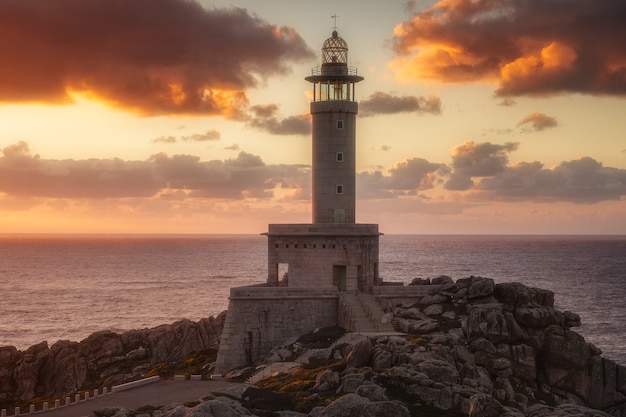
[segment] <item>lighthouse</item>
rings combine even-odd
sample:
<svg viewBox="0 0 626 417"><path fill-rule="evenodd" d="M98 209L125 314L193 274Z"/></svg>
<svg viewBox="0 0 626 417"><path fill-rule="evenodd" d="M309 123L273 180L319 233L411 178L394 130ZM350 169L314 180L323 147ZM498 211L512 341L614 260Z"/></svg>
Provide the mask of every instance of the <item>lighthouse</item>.
<svg viewBox="0 0 626 417"><path fill-rule="evenodd" d="M357 74L357 69L348 65L348 45L335 30L323 44L321 66L315 67L305 78L313 87L310 109L312 117L312 223L284 224L269 224L267 233L268 263L266 283L248 286L231 288L228 309L213 377L219 378L225 372L236 367L251 364L279 343L315 329L339 325L348 331L392 331L391 325L380 324L383 312L376 298L385 288L379 274L379 233L377 224L361 224L356 222L356 128L358 108L355 85L365 79Z"/></svg>
<svg viewBox="0 0 626 417"><path fill-rule="evenodd" d="M364 80L358 73L356 68L348 65L348 45L335 29L324 42L321 49L321 65L314 68L304 79L312 84L312 100L310 104L312 119L312 224L270 224L268 233L268 285L280 287L303 288L324 288L335 291L369 293L378 282L378 251L379 233L377 224L356 224L356 130L358 108L355 89L357 83Z"/></svg>
<svg viewBox="0 0 626 417"><path fill-rule="evenodd" d="M365 79L357 74L357 68L348 66L348 46L335 29L322 46L322 65L313 69L312 74L305 79L313 84L313 99L311 103L312 127L312 205L313 223L355 223L356 176L356 116L358 112L358 104L355 100L355 84Z"/></svg>

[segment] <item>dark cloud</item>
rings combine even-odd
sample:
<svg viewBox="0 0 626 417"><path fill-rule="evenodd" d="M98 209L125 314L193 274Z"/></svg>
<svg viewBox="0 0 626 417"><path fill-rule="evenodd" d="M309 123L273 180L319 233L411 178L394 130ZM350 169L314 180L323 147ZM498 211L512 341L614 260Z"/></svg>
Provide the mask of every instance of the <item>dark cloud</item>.
<svg viewBox="0 0 626 417"><path fill-rule="evenodd" d="M531 130L536 131L540 131L548 128L557 127L558 125L556 118L549 116L542 113L535 112L526 116L523 120L518 123L518 127L526 127L530 126Z"/></svg>
<svg viewBox="0 0 626 417"><path fill-rule="evenodd" d="M482 178L476 188L478 191L474 198L489 200L517 201L522 200L547 201L566 201L578 203L595 203L606 200L619 200L626 195L626 170L622 169L606 167L589 156L574 160L563 162L557 166L549 169L544 168L540 162L521 163L508 167L502 172L490 178Z"/></svg>
<svg viewBox="0 0 626 417"><path fill-rule="evenodd" d="M309 135L311 132L311 118L309 114L292 115L281 119L278 114L278 104L271 103L266 105L258 105L250 107L249 114L246 121L247 125L255 129L278 135Z"/></svg>
<svg viewBox="0 0 626 417"><path fill-rule="evenodd" d="M411 158L398 163L388 169L389 174L385 175L379 170L372 172L362 172L357 175L357 181L359 188L359 198L390 198L395 196L408 195L416 195L418 191L430 189L443 181L443 177L449 172L448 168L443 164L432 163L422 158Z"/></svg>
<svg viewBox="0 0 626 417"><path fill-rule="evenodd" d="M184 0L145 0L123 1L99 0L2 0L0 4L0 48L3 64L0 68L0 100L6 102L32 102L67 103L72 101L71 92L86 93L110 104L144 115L173 114L214 114L238 118L247 104L246 89L256 87L264 78L288 73L290 63L313 58L314 54L294 29L275 26L261 20L244 9L230 8L203 9L197 2Z"/></svg>
<svg viewBox="0 0 626 417"><path fill-rule="evenodd" d="M223 199L270 198L277 187L296 189L306 187L305 182L310 181L309 168L303 165L266 165L258 156L242 152L235 159L203 161L198 157L189 155L168 155L161 153L154 155L145 161L125 161L118 159L58 160L46 160L31 154L27 143L21 142L4 148L0 160L0 191L8 196L99 199L137 197L151 197L164 193L182 192L189 198L219 198Z"/></svg>
<svg viewBox="0 0 626 417"><path fill-rule="evenodd" d="M441 114L441 102L440 98L433 95L427 97L405 96L396 96L388 93L380 92L374 92L368 98L360 101L359 106L360 115L364 117L373 116L381 114L412 113L424 113Z"/></svg>
<svg viewBox="0 0 626 417"><path fill-rule="evenodd" d="M507 143L503 145L493 144L489 142L479 143L469 141L452 149L452 172L450 177L444 187L451 190L466 190L474 186L473 177L484 177L493 176L505 171L508 163L508 153L518 149L519 143Z"/></svg>
<svg viewBox="0 0 626 417"><path fill-rule="evenodd" d="M625 96L626 92L626 33L626 3L622 0L555 0L521 1L512 0L484 1L464 0L446 1L442 0L397 27L394 32L394 47L398 57L395 64L404 77L420 80L425 78L448 82L498 81L499 85L496 92L500 96L537 95L569 93Z"/></svg>

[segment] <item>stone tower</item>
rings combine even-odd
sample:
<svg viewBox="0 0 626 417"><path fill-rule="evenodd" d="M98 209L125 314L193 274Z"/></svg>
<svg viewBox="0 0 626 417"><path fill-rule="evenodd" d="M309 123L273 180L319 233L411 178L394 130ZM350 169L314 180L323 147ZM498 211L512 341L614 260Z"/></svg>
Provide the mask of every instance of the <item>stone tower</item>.
<svg viewBox="0 0 626 417"><path fill-rule="evenodd" d="M335 30L330 38L325 41L322 48L322 66L314 69L311 75L305 79L313 84L313 100L311 104L312 131L313 194L312 199L313 223L355 223L355 201L356 197L355 182L356 158L356 116L358 112L358 104L355 100L355 84L364 78L357 75L357 69L348 65L348 46Z"/></svg>

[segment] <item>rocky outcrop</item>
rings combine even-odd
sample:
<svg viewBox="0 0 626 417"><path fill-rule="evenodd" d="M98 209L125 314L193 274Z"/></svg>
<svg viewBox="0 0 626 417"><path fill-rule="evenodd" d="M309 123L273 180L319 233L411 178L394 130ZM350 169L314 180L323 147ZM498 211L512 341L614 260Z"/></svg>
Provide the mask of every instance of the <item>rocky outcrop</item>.
<svg viewBox="0 0 626 417"><path fill-rule="evenodd" d="M112 385L123 381L140 377L157 365L182 360L192 353L212 348L217 348L225 316L225 312L215 317L206 318L196 322L184 320L169 325L162 325L152 329L132 330L119 334L108 331L94 333L81 342L60 341L50 346L45 342L32 346L24 351L19 351L14 347L0 347L0 402L7 402L21 400L28 400L35 397L60 397L77 391L84 388L93 388Z"/></svg>
<svg viewBox="0 0 626 417"><path fill-rule="evenodd" d="M431 294L409 301L405 298L386 304L387 311L393 314L395 326L407 335L361 338L324 349L308 356L313 365L339 359L346 362L342 371L335 368L321 370L304 395L325 399L325 405L314 408L302 416L422 415L418 407L428 407L427 415L468 415L473 417L626 416L626 368L602 357L600 351L570 328L580 325L580 319L575 313L558 311L554 306L554 294L550 291L528 287L518 283L496 284L492 279L472 277L454 282L444 275L427 283L420 282L413 285L433 285ZM282 350L291 350L283 345Z"/></svg>

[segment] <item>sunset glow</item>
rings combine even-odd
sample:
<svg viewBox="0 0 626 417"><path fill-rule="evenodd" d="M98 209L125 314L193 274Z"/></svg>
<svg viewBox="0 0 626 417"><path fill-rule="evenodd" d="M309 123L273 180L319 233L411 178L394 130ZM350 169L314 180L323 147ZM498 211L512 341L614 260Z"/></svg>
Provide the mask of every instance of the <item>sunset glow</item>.
<svg viewBox="0 0 626 417"><path fill-rule="evenodd" d="M6 0L0 3L0 138L0 233L262 233L269 223L310 223L311 155L310 84L303 79L321 62L320 47L332 31L336 13L338 32L348 42L350 63L365 79L356 90L359 111L357 131L357 223L379 223L383 233L626 233L626 119L623 115L626 97L625 3L621 0L581 0L524 2L456 0L405 2L320 1L312 4L273 0L262 4L253 0L224 1L140 0L126 3L103 0Z"/></svg>

